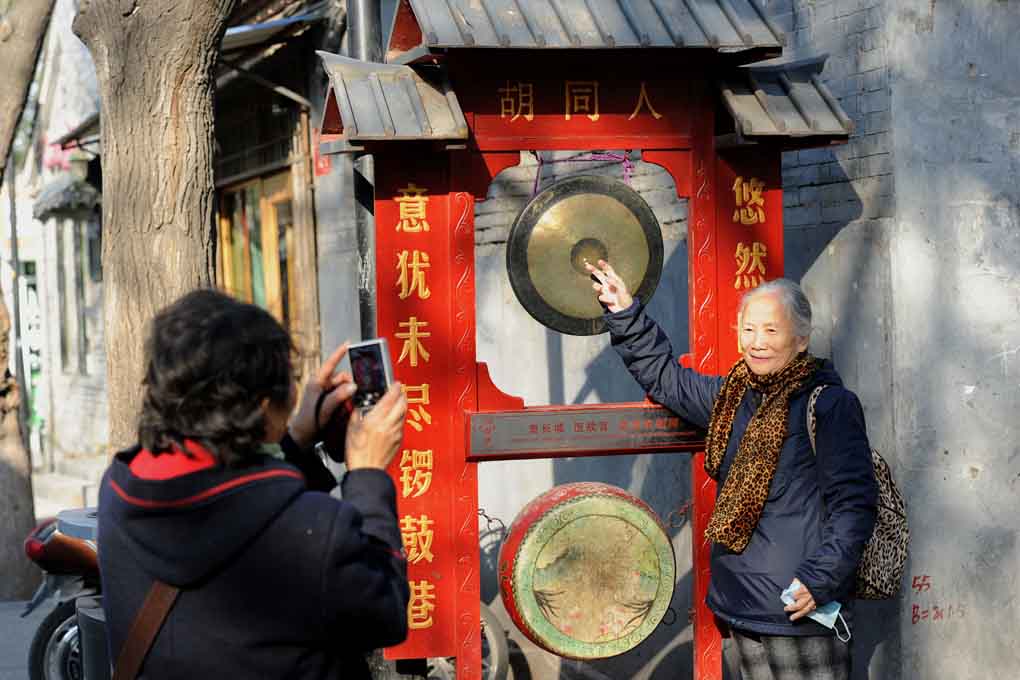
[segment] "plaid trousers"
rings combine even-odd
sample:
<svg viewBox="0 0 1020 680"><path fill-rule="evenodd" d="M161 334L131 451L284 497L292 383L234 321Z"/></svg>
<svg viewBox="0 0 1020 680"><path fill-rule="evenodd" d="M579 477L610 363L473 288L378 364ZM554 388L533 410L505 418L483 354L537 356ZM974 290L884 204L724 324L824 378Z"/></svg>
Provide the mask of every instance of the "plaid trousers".
<svg viewBox="0 0 1020 680"><path fill-rule="evenodd" d="M835 637L823 636L782 636L756 635L731 630L739 655L742 680L849 680L851 665L850 649L848 644L842 642Z"/></svg>

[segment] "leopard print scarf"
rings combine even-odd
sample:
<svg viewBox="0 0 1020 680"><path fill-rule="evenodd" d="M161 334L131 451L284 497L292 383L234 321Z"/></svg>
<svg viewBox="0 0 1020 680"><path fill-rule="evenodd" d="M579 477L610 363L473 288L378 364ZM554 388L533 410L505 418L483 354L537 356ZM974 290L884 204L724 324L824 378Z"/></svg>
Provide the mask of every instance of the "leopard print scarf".
<svg viewBox="0 0 1020 680"><path fill-rule="evenodd" d="M757 524L768 495L786 433L790 395L809 381L822 362L804 351L779 372L763 376L754 375L743 360L738 361L729 372L713 407L706 440L705 470L712 479L717 479L727 447L736 412L749 386L763 394L762 402L747 427L716 503L713 513L705 534L708 539L738 553L746 547Z"/></svg>

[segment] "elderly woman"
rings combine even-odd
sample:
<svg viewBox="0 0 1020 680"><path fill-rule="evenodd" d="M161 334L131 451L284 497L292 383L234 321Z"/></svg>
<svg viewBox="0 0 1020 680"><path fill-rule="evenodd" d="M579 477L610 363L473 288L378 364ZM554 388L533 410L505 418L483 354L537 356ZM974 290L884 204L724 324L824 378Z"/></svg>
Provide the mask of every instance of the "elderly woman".
<svg viewBox="0 0 1020 680"><path fill-rule="evenodd" d="M601 260L598 267L587 266L598 282L593 284L608 312L606 316L612 342L628 369L650 396L691 423L707 429L705 469L718 483L716 505L705 535L713 542L708 606L731 631L738 650L743 680L848 680L850 671L849 628L856 566L875 523L877 490L862 410L857 397L843 386L831 363L807 354L811 325L811 306L798 284L783 278L763 284L743 297L737 320L742 357L724 377L702 375L678 365L666 335L647 315L609 264ZM820 385L824 385L816 404L816 453L807 430L808 397Z"/></svg>
<svg viewBox="0 0 1020 680"><path fill-rule="evenodd" d="M137 445L116 455L102 482L99 505L98 542L110 651L123 677L134 677L138 665L144 678L371 678L364 652L403 641L406 635L407 579L396 515L394 486L385 469L401 445L406 402L399 385L394 385L367 415L353 413L347 428L342 502L327 494L337 483L312 449L322 425L343 408L356 389L348 374L334 372L347 347L341 345L309 383L297 413L291 337L269 313L209 289L188 294L155 316L146 346L146 369ZM155 611L164 611L169 608L153 639L139 624Z"/></svg>

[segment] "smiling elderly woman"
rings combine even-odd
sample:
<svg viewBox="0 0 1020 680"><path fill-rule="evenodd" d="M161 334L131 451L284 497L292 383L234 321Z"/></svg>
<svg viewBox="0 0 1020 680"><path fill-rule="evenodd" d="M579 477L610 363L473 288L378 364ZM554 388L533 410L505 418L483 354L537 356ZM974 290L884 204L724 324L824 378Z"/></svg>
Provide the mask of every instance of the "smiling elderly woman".
<svg viewBox="0 0 1020 680"><path fill-rule="evenodd" d="M608 311L606 318L613 344L631 373L651 397L691 423L707 429L705 469L718 483L716 505L705 535L713 542L708 607L730 628L738 650L743 680L847 680L850 675L850 627L855 570L875 522L877 493L863 413L857 397L845 388L831 363L808 354L812 307L800 287L785 278L764 283L743 297L737 320L742 357L724 377L702 375L678 365L665 333L648 317L610 265L600 260L598 268L587 266L599 283L592 284ZM815 405L817 456L807 432L807 407L813 390L824 385Z"/></svg>

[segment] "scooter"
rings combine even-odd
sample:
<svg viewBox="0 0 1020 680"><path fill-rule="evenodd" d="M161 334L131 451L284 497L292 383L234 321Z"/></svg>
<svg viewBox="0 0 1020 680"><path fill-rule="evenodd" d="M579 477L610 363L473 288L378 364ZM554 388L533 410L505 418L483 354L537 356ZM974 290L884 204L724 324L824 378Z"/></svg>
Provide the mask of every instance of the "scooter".
<svg viewBox="0 0 1020 680"><path fill-rule="evenodd" d="M20 616L25 617L57 594L57 604L43 620L34 636L30 647L28 663L30 680L81 680L84 675L75 601L79 596L98 595L101 589L96 546L94 542L67 535L59 531L56 518L45 520L33 529L24 542L25 555L44 571L44 580Z"/></svg>

